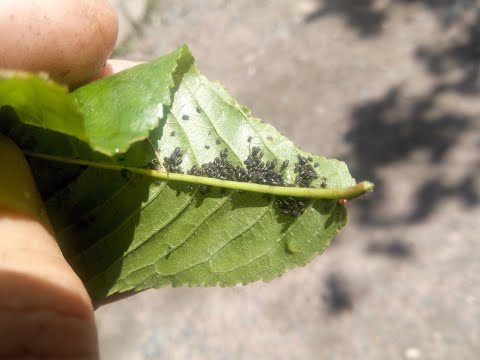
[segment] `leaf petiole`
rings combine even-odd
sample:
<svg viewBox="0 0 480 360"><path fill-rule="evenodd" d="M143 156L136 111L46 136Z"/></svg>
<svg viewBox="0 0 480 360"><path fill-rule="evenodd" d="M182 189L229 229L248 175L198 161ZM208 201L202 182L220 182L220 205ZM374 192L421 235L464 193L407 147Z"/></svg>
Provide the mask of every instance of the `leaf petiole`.
<svg viewBox="0 0 480 360"><path fill-rule="evenodd" d="M116 171L128 170L132 173L156 178L168 181L178 181L223 188L269 194L279 196L299 197L317 199L352 199L373 191L374 184L368 181L361 182L349 187L339 188L314 188L292 187L265 185L247 182L241 182L177 173L148 169L122 166L117 164L100 163L86 160L74 159L51 155L24 151L26 155L46 160L78 165L89 166Z"/></svg>

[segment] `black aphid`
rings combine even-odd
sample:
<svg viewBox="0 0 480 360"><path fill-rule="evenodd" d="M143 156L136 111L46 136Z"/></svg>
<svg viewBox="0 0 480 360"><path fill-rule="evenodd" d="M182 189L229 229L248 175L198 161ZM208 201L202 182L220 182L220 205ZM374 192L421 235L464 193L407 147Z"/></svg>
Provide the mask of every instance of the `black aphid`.
<svg viewBox="0 0 480 360"><path fill-rule="evenodd" d="M284 172L287 168L289 164L289 160L285 160L282 164L280 168L280 172Z"/></svg>
<svg viewBox="0 0 480 360"><path fill-rule="evenodd" d="M131 175L131 171L125 168L122 168L120 172L121 176L123 179L127 180L129 179Z"/></svg>
<svg viewBox="0 0 480 360"><path fill-rule="evenodd" d="M170 134L171 137L174 137L176 135L176 131L172 131Z"/></svg>
<svg viewBox="0 0 480 360"><path fill-rule="evenodd" d="M197 165L193 165L191 169L187 171L187 174L190 175L198 175L198 167Z"/></svg>
<svg viewBox="0 0 480 360"><path fill-rule="evenodd" d="M303 214L307 206L306 202L309 200L303 198L283 197L277 197L274 203L278 208L279 212L283 214L292 216L297 217Z"/></svg>
<svg viewBox="0 0 480 360"><path fill-rule="evenodd" d="M327 186L327 177L323 176L325 177L322 177L322 181L320 186L323 188L326 188Z"/></svg>
<svg viewBox="0 0 480 360"><path fill-rule="evenodd" d="M319 163L314 163L314 168L317 168L319 165Z"/></svg>
<svg viewBox="0 0 480 360"><path fill-rule="evenodd" d="M169 172L182 173L182 170L180 166L183 160L183 154L180 148L177 147L172 153L169 157L164 157L164 161L163 164L168 173Z"/></svg>
<svg viewBox="0 0 480 360"><path fill-rule="evenodd" d="M313 160L313 158L309 156L308 158L307 156L307 160L310 162L314 161Z"/></svg>
<svg viewBox="0 0 480 360"><path fill-rule="evenodd" d="M308 162L308 159L300 155L297 155L298 161L295 165L294 172L297 174L295 182L297 186L304 187L310 187L313 181L319 177L313 168Z"/></svg>
<svg viewBox="0 0 480 360"><path fill-rule="evenodd" d="M202 110L198 107L197 106L196 111L197 113L201 113Z"/></svg>
<svg viewBox="0 0 480 360"><path fill-rule="evenodd" d="M249 144L252 140L252 136L249 136L247 140L248 143L249 141Z"/></svg>
<svg viewBox="0 0 480 360"><path fill-rule="evenodd" d="M203 195L204 195L210 191L210 187L206 185L200 185L198 189L199 193Z"/></svg>
<svg viewBox="0 0 480 360"><path fill-rule="evenodd" d="M259 147L253 147L250 154L244 162L246 166L248 175L248 180L255 183L262 184L274 185L279 186L285 186L286 184L283 179L283 171L276 171L277 160L267 161L266 164L263 160L263 154Z"/></svg>
<svg viewBox="0 0 480 360"><path fill-rule="evenodd" d="M207 151L208 149L209 151L210 147L209 145L205 145L204 147Z"/></svg>
<svg viewBox="0 0 480 360"><path fill-rule="evenodd" d="M148 163L147 168L154 170L159 170L160 166L159 160L157 159L153 159Z"/></svg>
<svg viewBox="0 0 480 360"><path fill-rule="evenodd" d="M190 119L189 115L184 114L183 116L182 114L182 120L189 120Z"/></svg>
<svg viewBox="0 0 480 360"><path fill-rule="evenodd" d="M235 165L227 159L228 157L228 149L223 149L219 154L212 162L206 163L200 166L193 166L189 171L190 174L200 176L215 178L224 180L241 181L248 181L247 172L241 167Z"/></svg>
<svg viewBox="0 0 480 360"><path fill-rule="evenodd" d="M216 142L217 145L220 145L221 144L221 140L219 139L217 139Z"/></svg>
<svg viewBox="0 0 480 360"><path fill-rule="evenodd" d="M267 136L267 140L272 141L273 141L273 137L271 136Z"/></svg>

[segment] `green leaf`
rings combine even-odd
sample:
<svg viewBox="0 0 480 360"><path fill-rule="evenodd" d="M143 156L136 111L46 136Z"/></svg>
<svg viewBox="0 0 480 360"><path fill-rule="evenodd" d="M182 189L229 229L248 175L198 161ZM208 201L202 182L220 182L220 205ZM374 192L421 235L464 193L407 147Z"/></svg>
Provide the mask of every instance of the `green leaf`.
<svg viewBox="0 0 480 360"><path fill-rule="evenodd" d="M15 108L16 114L22 122L76 137L82 140L87 140L87 138L82 117L67 88L52 81L48 80L46 76L19 72L7 71L0 71L0 108L7 106Z"/></svg>
<svg viewBox="0 0 480 360"><path fill-rule="evenodd" d="M81 89L81 103L89 106L90 117L100 119L106 137L108 127L119 126L119 120L111 117L118 113L115 93L126 94L135 99L125 110L121 123L133 122L144 130L138 131L127 126L114 135L126 145L122 148L117 141L104 140L109 144L102 151L109 154L113 148L125 149L133 138L144 139L134 143L125 154L110 157L93 151L84 143L71 137L22 124L16 119L0 122L1 128L21 146L27 143L32 167L46 200L47 209L63 253L84 282L94 300L120 292L172 285L205 286L231 286L261 280L268 281L295 267L305 265L326 248L334 236L346 223L346 208L337 201L342 197L355 197L371 190L371 184L356 184L343 162L305 153L271 126L251 116L249 109L238 104L221 85L209 81L199 73L194 64L185 61L179 65L181 75L174 77L173 102L165 108L166 97L150 96L155 77L166 78L164 73L155 74L148 64L130 70L130 75L136 81L127 82L119 75L112 76L110 82L99 82ZM221 169L230 166L258 177L242 182L213 179L191 168L205 164ZM270 186L253 183L267 177L263 171L267 166L289 186ZM299 168L317 173L310 189L296 186ZM171 156L180 158L182 171L193 170L191 175L171 172ZM255 169L247 171L246 164L254 154L258 155ZM154 121L158 104L164 105L164 116ZM51 173L55 173L56 184L51 186ZM138 102L142 111L135 111ZM96 102L101 93L103 101ZM288 165L280 169L287 159Z"/></svg>
<svg viewBox="0 0 480 360"><path fill-rule="evenodd" d="M193 58L188 49L185 45L172 53L147 64L141 64L115 75L91 83L76 90L73 94L79 108L84 117L89 142L93 149L108 155L116 154L125 152L132 143L147 138L150 131L158 127L160 120L164 117L165 108L171 105L172 91L192 64Z"/></svg>

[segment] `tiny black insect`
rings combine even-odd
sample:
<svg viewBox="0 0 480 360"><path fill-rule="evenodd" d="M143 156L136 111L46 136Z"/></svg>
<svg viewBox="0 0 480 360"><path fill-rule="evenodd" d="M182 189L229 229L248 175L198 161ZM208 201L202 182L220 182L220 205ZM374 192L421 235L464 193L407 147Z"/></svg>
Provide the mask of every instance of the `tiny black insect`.
<svg viewBox="0 0 480 360"><path fill-rule="evenodd" d="M201 113L202 110L198 107L197 106L196 111L197 113Z"/></svg>
<svg viewBox="0 0 480 360"><path fill-rule="evenodd" d="M314 161L313 160L313 158L311 157L307 157L307 160L310 162Z"/></svg>
<svg viewBox="0 0 480 360"><path fill-rule="evenodd" d="M184 120L188 120L191 118L189 116L185 114L186 115L182 115L182 119Z"/></svg>
<svg viewBox="0 0 480 360"><path fill-rule="evenodd" d="M221 140L219 139L217 139L216 142L217 145L220 145L221 144Z"/></svg>
<svg viewBox="0 0 480 360"><path fill-rule="evenodd" d="M226 149L221 150L220 154L220 158L222 159L226 159L228 155L228 149L224 148Z"/></svg>
<svg viewBox="0 0 480 360"><path fill-rule="evenodd" d="M164 164L165 169L169 172L181 173L182 171L180 166L182 162L183 158L183 154L180 148L178 146L172 153L169 157L164 157L163 166Z"/></svg>
<svg viewBox="0 0 480 360"><path fill-rule="evenodd" d="M170 134L170 136L174 137L176 133L176 131L172 131Z"/></svg>
<svg viewBox="0 0 480 360"><path fill-rule="evenodd" d="M209 145L205 145L204 147L207 151L208 149L209 151L210 147Z"/></svg>
<svg viewBox="0 0 480 360"><path fill-rule="evenodd" d="M327 188L327 184L325 180L322 181L320 186L323 188Z"/></svg>
<svg viewBox="0 0 480 360"><path fill-rule="evenodd" d="M273 137L271 136L267 136L267 138L269 141L273 141Z"/></svg>
<svg viewBox="0 0 480 360"><path fill-rule="evenodd" d="M204 195L210 191L210 190L209 186L205 185L200 185L198 189L199 193L202 195Z"/></svg>
<svg viewBox="0 0 480 360"><path fill-rule="evenodd" d="M158 159L153 159L147 164L147 168L154 170L158 170L160 168L160 164Z"/></svg>
<svg viewBox="0 0 480 360"><path fill-rule="evenodd" d="M289 164L289 160L285 160L282 164L280 168L280 172L284 172L288 166Z"/></svg>
<svg viewBox="0 0 480 360"><path fill-rule="evenodd" d="M319 165L319 163L314 163L314 168L317 168Z"/></svg>
<svg viewBox="0 0 480 360"><path fill-rule="evenodd" d="M249 141L249 144L252 140L252 136L249 136L247 140L248 143Z"/></svg>
<svg viewBox="0 0 480 360"><path fill-rule="evenodd" d="M120 173L121 173L121 177L126 180L131 176L131 171L125 168L123 168Z"/></svg>

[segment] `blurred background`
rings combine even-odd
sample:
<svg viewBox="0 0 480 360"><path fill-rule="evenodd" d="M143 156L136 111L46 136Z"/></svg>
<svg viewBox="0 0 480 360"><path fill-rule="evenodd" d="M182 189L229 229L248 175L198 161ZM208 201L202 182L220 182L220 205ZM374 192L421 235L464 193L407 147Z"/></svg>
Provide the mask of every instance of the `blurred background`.
<svg viewBox="0 0 480 360"><path fill-rule="evenodd" d="M202 71L210 80L219 80L240 103L250 106L254 115L271 123L306 151L346 160L355 179L375 181L375 193L348 204L349 224L336 238L331 248L304 268L296 269L268 284L262 283L228 289L214 288L169 288L151 290L97 310L102 357L110 359L480 359L480 2L471 0L299 0L235 0L147 0L111 1L120 15L120 36L114 57L146 61L169 52L186 42L191 48Z"/></svg>

